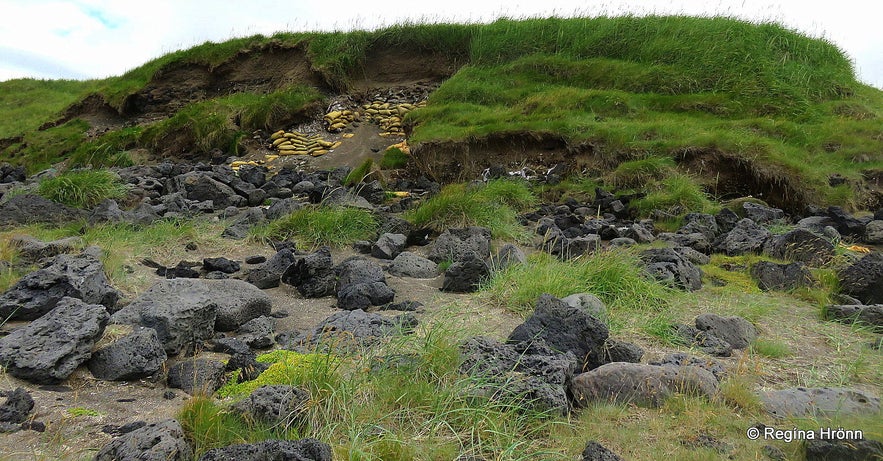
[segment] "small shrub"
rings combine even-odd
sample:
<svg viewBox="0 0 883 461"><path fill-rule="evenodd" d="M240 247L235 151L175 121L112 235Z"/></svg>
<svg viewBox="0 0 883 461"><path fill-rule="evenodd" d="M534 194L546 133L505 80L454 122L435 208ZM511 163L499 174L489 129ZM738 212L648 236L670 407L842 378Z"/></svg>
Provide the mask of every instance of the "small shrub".
<svg viewBox="0 0 883 461"><path fill-rule="evenodd" d="M409 162L409 156L399 148L395 147L391 147L385 151L381 160L380 165L381 169L397 169L402 168Z"/></svg>
<svg viewBox="0 0 883 461"><path fill-rule="evenodd" d="M107 170L77 170L63 173L55 177L41 181L37 190L38 194L51 200L76 208L89 208L108 198L115 199L125 196L126 188L115 174Z"/></svg>
<svg viewBox="0 0 883 461"><path fill-rule="evenodd" d="M287 216L274 221L254 231L255 237L282 240L297 239L309 245L316 247L324 245L338 246L373 237L376 232L378 225L376 218L369 211L361 209L348 207L328 207L321 206L303 208L295 211Z"/></svg>

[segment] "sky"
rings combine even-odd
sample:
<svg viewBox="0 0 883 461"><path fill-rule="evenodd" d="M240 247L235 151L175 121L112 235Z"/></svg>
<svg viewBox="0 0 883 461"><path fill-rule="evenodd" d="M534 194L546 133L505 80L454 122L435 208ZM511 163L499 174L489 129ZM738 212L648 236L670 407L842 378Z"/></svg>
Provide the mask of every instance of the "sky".
<svg viewBox="0 0 883 461"><path fill-rule="evenodd" d="M0 0L0 81L21 77L83 79L118 75L164 54L208 41L223 41L231 38L259 34L269 35L282 31L326 31L376 28L400 22L488 22L500 17L592 16L624 14L681 14L706 16L721 15L757 22L773 21L813 37L825 38L839 47L853 60L859 80L883 90L883 33L878 25L883 13L883 2L871 0L772 0L768 1L750 0L541 0L537 1L517 0L374 0L368 1L330 0L259 0L241 1L219 0Z"/></svg>

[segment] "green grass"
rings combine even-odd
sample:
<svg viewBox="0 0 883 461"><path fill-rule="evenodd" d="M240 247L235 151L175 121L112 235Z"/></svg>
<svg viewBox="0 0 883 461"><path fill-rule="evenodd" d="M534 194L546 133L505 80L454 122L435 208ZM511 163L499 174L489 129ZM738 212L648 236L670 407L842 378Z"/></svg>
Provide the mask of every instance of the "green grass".
<svg viewBox="0 0 883 461"><path fill-rule="evenodd" d="M751 351L769 358L781 358L792 354L789 348L784 342L768 339L759 338L751 344Z"/></svg>
<svg viewBox="0 0 883 461"><path fill-rule="evenodd" d="M352 170L346 177L342 183L346 186L352 186L362 182L371 174L373 165L373 159L368 158L357 167Z"/></svg>
<svg viewBox="0 0 883 461"><path fill-rule="evenodd" d="M101 416L101 413L95 410L86 408L78 407L73 408L68 408L67 412L70 416L75 417L87 416L94 417Z"/></svg>
<svg viewBox="0 0 883 461"><path fill-rule="evenodd" d="M314 87L296 86L267 94L239 93L190 104L183 108L170 118L156 123L145 128L139 139L140 144L151 148L178 152L182 150L193 149L205 153L217 148L231 154L238 154L238 141L248 132L257 129L275 129L284 124L301 117L306 109L320 100L321 96Z"/></svg>
<svg viewBox="0 0 883 461"><path fill-rule="evenodd" d="M673 175L657 183L651 183L645 186L651 190L645 197L632 202L631 207L640 216L647 216L654 210L661 210L669 214L682 215L691 212L716 213L720 208L714 204L696 181L687 175Z"/></svg>
<svg viewBox="0 0 883 461"><path fill-rule="evenodd" d="M676 164L671 158L663 157L648 157L648 158L621 163L617 168L610 173L608 177L607 182L616 188L622 189L641 188L651 182L662 180L674 174Z"/></svg>
<svg viewBox="0 0 883 461"><path fill-rule="evenodd" d="M79 119L74 119L63 124L40 131L30 131L24 134L22 142L11 145L3 151L3 157L12 163L26 166L30 174L50 167L54 163L61 161L70 153L77 149L86 140L85 133L89 127L88 123Z"/></svg>
<svg viewBox="0 0 883 461"><path fill-rule="evenodd" d="M356 241L369 239L375 236L378 226L376 218L368 211L359 208L318 206L302 208L293 212L287 216L273 221L266 225L255 229L253 235L259 239L294 240L303 245L314 247L325 245L334 246L342 246Z"/></svg>
<svg viewBox="0 0 883 461"><path fill-rule="evenodd" d="M431 327L421 327L415 334L394 339L389 344L366 351L355 360L311 360L309 366L289 365L289 361L303 363L295 353L278 351L261 358L284 366L261 375L262 383L290 384L305 387L312 394L299 432L288 437L316 437L332 446L335 458L368 460L453 459L465 452L507 460L530 459L564 459L559 447L548 444L548 437L557 426L568 422L551 420L548 414L530 412L515 401L490 400L476 389L487 384L460 374L458 344L464 337L465 332L450 330L438 324ZM260 440L267 437L266 428L243 420L227 409L228 398L221 401L193 398L179 415L183 427L194 444L197 457L211 447L242 441ZM406 357L404 361L389 360L396 357Z"/></svg>
<svg viewBox="0 0 883 461"><path fill-rule="evenodd" d="M81 99L100 85L100 81L16 79L0 82L0 111L3 115L0 119L0 139L13 137L38 128L42 124L53 119L65 108Z"/></svg>
<svg viewBox="0 0 883 461"><path fill-rule="evenodd" d="M410 159L410 156L398 148L395 147L385 150L379 166L383 169L397 169L402 168L407 165Z"/></svg>
<svg viewBox="0 0 883 461"><path fill-rule="evenodd" d="M480 226L489 228L493 238L512 240L524 240L529 237L525 228L517 222L517 213L526 210L538 201L526 182L514 180L495 180L479 186L456 184L445 186L438 194L430 198L406 214L406 218L417 226L428 227L440 232L446 229L454 227Z"/></svg>
<svg viewBox="0 0 883 461"><path fill-rule="evenodd" d="M42 180L37 189L38 194L51 200L76 208L90 208L106 199L118 199L124 197L127 189L116 174L106 170L72 170L60 174L55 177Z"/></svg>
<svg viewBox="0 0 883 461"><path fill-rule="evenodd" d="M560 298L576 293L587 292L597 296L613 311L634 311L648 315L666 310L672 291L642 274L636 254L630 251L611 250L586 255L574 261L563 262L548 254L538 253L530 256L526 264L514 265L501 272L496 273L483 289L489 300L524 317L531 312L538 297L544 292Z"/></svg>

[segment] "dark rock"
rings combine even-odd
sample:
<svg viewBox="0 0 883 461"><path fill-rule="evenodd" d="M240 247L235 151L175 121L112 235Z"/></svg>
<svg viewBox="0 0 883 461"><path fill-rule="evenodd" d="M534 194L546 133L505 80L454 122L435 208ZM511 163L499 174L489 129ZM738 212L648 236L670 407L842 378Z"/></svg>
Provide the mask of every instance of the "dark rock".
<svg viewBox="0 0 883 461"><path fill-rule="evenodd" d="M674 331L679 337L683 338L686 344L698 347L708 354L717 357L728 357L732 355L733 348L729 343L718 337L709 334L694 327L687 325L679 324L673 326Z"/></svg>
<svg viewBox="0 0 883 461"><path fill-rule="evenodd" d="M676 233L688 235L695 233L699 233L706 237L707 242L713 241L716 236L721 234L715 217L711 215L702 213L689 213L683 217L683 223L681 227Z"/></svg>
<svg viewBox="0 0 883 461"><path fill-rule="evenodd" d="M876 440L860 439L850 439L820 438L804 439L805 457L805 461L875 461L883 459L883 443Z"/></svg>
<svg viewBox="0 0 883 461"><path fill-rule="evenodd" d="M586 370L597 367L603 354L603 346L609 335L608 327L602 322L579 307L574 307L548 294L542 294L538 300L533 314L522 324L516 327L508 337L507 342L512 343L528 342L542 340L552 349L563 353L570 352L579 359L579 369Z"/></svg>
<svg viewBox="0 0 883 461"><path fill-rule="evenodd" d="M169 368L167 380L168 386L172 388L181 389L191 395L200 394L209 395L219 389L223 383L225 368L225 364L215 360L190 358L174 365Z"/></svg>
<svg viewBox="0 0 883 461"><path fill-rule="evenodd" d="M883 253L873 253L863 257L862 259L840 271L838 275L840 282L841 292L854 297L866 304L883 304Z"/></svg>
<svg viewBox="0 0 883 461"><path fill-rule="evenodd" d="M529 408L541 411L553 411L559 414L566 414L570 409L566 387L577 367L577 358L571 353L559 353L539 342L525 342L514 344L503 344L489 338L475 337L468 340L460 347L461 357L460 372L479 378L479 390L492 399L508 401L514 400Z"/></svg>
<svg viewBox="0 0 883 461"><path fill-rule="evenodd" d="M238 176L241 180L251 184L256 187L262 187L266 182L267 168L263 166L250 165L246 164L241 166L238 171Z"/></svg>
<svg viewBox="0 0 883 461"><path fill-rule="evenodd" d="M260 255L253 255L255 256L250 256L245 258L245 263L254 265L255 264L261 264L267 261L267 257Z"/></svg>
<svg viewBox="0 0 883 461"><path fill-rule="evenodd" d="M169 181L168 188L168 193L180 193L187 199L199 202L211 201L213 209L221 210L228 206L234 206L241 207L247 202L246 198L239 195L228 185L218 181L203 172L190 172L178 176Z"/></svg>
<svg viewBox="0 0 883 461"><path fill-rule="evenodd" d="M24 389L19 387L10 392L6 396L6 402L0 406L0 423L7 423L20 424L26 421L35 404L33 399L29 393Z"/></svg>
<svg viewBox="0 0 883 461"><path fill-rule="evenodd" d="M363 309L392 302L395 294L392 289L388 287L382 268L374 262L359 258L353 258L341 263L336 270L339 275L337 286L338 307L345 310Z"/></svg>
<svg viewBox="0 0 883 461"><path fill-rule="evenodd" d="M720 236L713 242L712 246L714 252L723 253L729 256L735 256L750 253L759 253L766 242L773 235L766 229L759 226L752 220L746 218L737 222L733 229L729 232Z"/></svg>
<svg viewBox="0 0 883 461"><path fill-rule="evenodd" d="M840 207L834 206L827 208L827 215L834 221L833 225L840 234L847 236L852 236L861 238L865 232L866 223L858 219L846 212Z"/></svg>
<svg viewBox="0 0 883 461"><path fill-rule="evenodd" d="M51 311L40 318L0 339L0 363L6 367L6 372L16 377L38 384L54 384L66 379L81 364L90 358L92 348L97 340L102 336L109 317L104 306L85 303L75 298L62 298Z"/></svg>
<svg viewBox="0 0 883 461"><path fill-rule="evenodd" d="M261 289L273 288L279 286L282 275L296 260L295 256L290 249L281 249L267 261L260 266L249 270L246 274L245 279L248 282Z"/></svg>
<svg viewBox="0 0 883 461"><path fill-rule="evenodd" d="M113 440L100 449L95 457L95 461L191 461L193 457L192 451L186 440L184 431L177 421L170 419L147 425Z"/></svg>
<svg viewBox="0 0 883 461"><path fill-rule="evenodd" d="M746 218L750 219L756 223L763 224L779 220L784 218L784 214L783 210L749 202L745 202L741 205Z"/></svg>
<svg viewBox="0 0 883 461"><path fill-rule="evenodd" d="M26 171L24 166L15 166L5 162L0 165L0 183L5 184L17 182L24 182L27 176Z"/></svg>
<svg viewBox="0 0 883 461"><path fill-rule="evenodd" d="M727 373L727 369L718 361L711 358L697 357L678 352L667 354L658 360L649 362L650 365L668 366L672 366L677 368L687 366L693 366L701 368L709 372L719 381L723 379Z"/></svg>
<svg viewBox="0 0 883 461"><path fill-rule="evenodd" d="M26 236L13 236L8 243L18 251L18 259L23 262L28 263L35 263L41 260L62 254L75 252L84 246L84 240L80 237L69 237L49 242L43 242L32 237Z"/></svg>
<svg viewBox="0 0 883 461"><path fill-rule="evenodd" d="M419 310L424 307L423 304L417 301L406 300L396 303L391 303L385 306L381 306L379 310L393 310L407 312L414 312Z"/></svg>
<svg viewBox="0 0 883 461"><path fill-rule="evenodd" d="M405 249L407 238L404 234L399 234L383 233L373 245L371 255L380 259L393 259L401 253Z"/></svg>
<svg viewBox="0 0 883 461"><path fill-rule="evenodd" d="M231 274L240 271L240 265L238 262L222 257L217 258L205 258L202 265L204 270L208 272L219 271L227 274Z"/></svg>
<svg viewBox="0 0 883 461"><path fill-rule="evenodd" d="M212 282L188 279L172 279L159 281L123 309L115 313L111 319L111 323L139 325L156 330L157 336L168 354L173 355L179 353L186 345L211 338L213 334L218 311L218 300L206 282ZM219 287L229 281L216 281L214 286Z"/></svg>
<svg viewBox="0 0 883 461"><path fill-rule="evenodd" d="M623 237L620 237L610 240L610 246L615 247L628 247L636 245L637 243L636 241L630 238Z"/></svg>
<svg viewBox="0 0 883 461"><path fill-rule="evenodd" d="M880 410L880 400L876 397L856 389L848 388L797 388L761 392L759 396L767 412L776 417L783 418L788 417L849 415L856 414L877 414Z"/></svg>
<svg viewBox="0 0 883 461"><path fill-rule="evenodd" d="M274 318L266 316L262 316L250 320L242 325L237 332L241 340L246 343L249 347L257 349L264 349L273 345L273 334L275 329L276 323Z"/></svg>
<svg viewBox="0 0 883 461"><path fill-rule="evenodd" d="M877 304L875 305L834 305L826 307L826 318L833 320L837 320L846 323L850 323L857 322L871 326L877 332L883 333L883 304Z"/></svg>
<svg viewBox="0 0 883 461"><path fill-rule="evenodd" d="M803 263L797 262L786 264L782 264L766 261L760 261L751 266L751 274L757 281L759 288L765 291L773 290L780 291L784 291L791 290L798 287L807 287L815 285L815 281L811 273Z"/></svg>
<svg viewBox="0 0 883 461"><path fill-rule="evenodd" d="M150 328L141 328L105 347L94 352L87 365L92 374L98 379L109 380L128 380L137 379L149 376L157 372L163 365L167 358L164 348L157 336L156 331Z"/></svg>
<svg viewBox="0 0 883 461"><path fill-rule="evenodd" d="M294 286L302 296L309 298L317 298L331 295L335 292L336 284L336 275L334 270L330 247L324 246L315 252L306 256L296 258L294 262L284 272L281 278L282 282Z"/></svg>
<svg viewBox="0 0 883 461"><path fill-rule="evenodd" d="M876 219L870 222L866 225L865 230L865 234L863 240L865 243L872 244L883 244L883 220Z"/></svg>
<svg viewBox="0 0 883 461"><path fill-rule="evenodd" d="M738 316L722 317L715 314L706 313L698 316L695 320L696 328L700 331L704 332L709 335L717 337L725 341L735 349L743 349L749 346L752 341L757 338L757 331L753 324Z"/></svg>
<svg viewBox="0 0 883 461"><path fill-rule="evenodd" d="M302 439L297 441L283 440L269 440L252 444L242 444L213 449L206 452L198 461L332 461L332 451L330 446L315 439Z"/></svg>
<svg viewBox="0 0 883 461"><path fill-rule="evenodd" d="M781 235L771 237L765 245L764 252L774 258L800 262L815 266L820 266L828 263L834 258L834 245L828 240L805 229L798 228Z"/></svg>
<svg viewBox="0 0 883 461"><path fill-rule="evenodd" d="M308 391L290 385L266 385L258 388L247 397L234 405L234 409L242 414L249 420L286 428L290 427L301 414L306 410L310 395Z"/></svg>
<svg viewBox="0 0 883 461"><path fill-rule="evenodd" d="M669 243L673 246L680 247L688 247L705 254L710 253L712 246L710 240L702 233L696 232L688 234L674 233L661 233L658 235L658 239Z"/></svg>
<svg viewBox="0 0 883 461"><path fill-rule="evenodd" d="M708 264L710 261L710 257L707 255L693 249L689 247L672 247L673 250L685 258L692 263L698 265Z"/></svg>
<svg viewBox="0 0 883 461"><path fill-rule="evenodd" d="M142 428L148 424L144 421L136 421L134 422L125 424L121 426L110 425L106 425L102 427L102 432L116 437L129 433Z"/></svg>
<svg viewBox="0 0 883 461"><path fill-rule="evenodd" d="M736 224L740 219L738 214L728 208L724 208L715 215L715 221L717 225L719 234L725 234L731 231L736 225Z"/></svg>
<svg viewBox="0 0 883 461"><path fill-rule="evenodd" d="M590 441L581 454L582 458L581 461L622 461L622 459L614 453L599 443L594 441Z"/></svg>
<svg viewBox="0 0 883 461"><path fill-rule="evenodd" d="M620 362L639 363L645 351L639 346L635 344L618 340L612 338L608 338L603 347L601 360L603 363Z"/></svg>
<svg viewBox="0 0 883 461"><path fill-rule="evenodd" d="M118 203L111 199L105 199L93 208L89 214L88 221L90 224L103 223L118 223L126 221L130 219L126 212L121 210Z"/></svg>
<svg viewBox="0 0 883 461"><path fill-rule="evenodd" d="M435 278L438 274L438 265L434 262L417 254L405 251L396 256L392 263L388 268L388 272L392 275L403 277L418 278Z"/></svg>
<svg viewBox="0 0 883 461"><path fill-rule="evenodd" d="M651 249L643 251L640 256L645 265L645 271L656 279L671 286L691 291L697 290L701 288L701 280L702 274L701 270L691 263L688 259L684 258L681 254L670 248L662 248L660 249Z"/></svg>
<svg viewBox="0 0 883 461"><path fill-rule="evenodd" d="M630 238L639 243L651 243L656 239L651 230L641 224L635 223L630 226L626 231L624 237Z"/></svg>
<svg viewBox="0 0 883 461"><path fill-rule="evenodd" d="M563 244L562 252L558 255L563 259L571 259L597 251L601 246L601 236L594 234L588 234L584 236L566 239Z"/></svg>
<svg viewBox="0 0 883 461"><path fill-rule="evenodd" d="M302 209L302 204L298 201L292 198L275 201L266 211L266 219L273 220L278 219L288 215L297 210Z"/></svg>
<svg viewBox="0 0 883 461"><path fill-rule="evenodd" d="M484 260L490 256L490 246L491 234L488 229L480 227L467 227L469 228L449 229L442 233L436 240L427 257L431 260L437 263L444 261L451 261L456 262L462 260L468 256L473 256Z"/></svg>
<svg viewBox="0 0 883 461"><path fill-rule="evenodd" d="M676 367L617 362L603 365L593 370L578 375L573 378L570 388L576 405L583 407L596 401L620 403L631 403L641 406L658 407L669 397L675 393L704 396L710 398L716 393L718 382L712 374L701 368L692 366Z"/></svg>
<svg viewBox="0 0 883 461"><path fill-rule="evenodd" d="M377 205L383 204L386 200L386 192L381 184L377 179L369 182L360 184L357 189L357 194L372 204Z"/></svg>
<svg viewBox="0 0 883 461"><path fill-rule="evenodd" d="M410 333L417 324L417 320L410 314L404 314L395 318L391 318L357 309L352 311L342 311L333 314L321 322L309 333L288 338L283 338L279 334L276 339L279 344L286 348L306 348L311 350L317 345L323 342L339 348L360 347L367 347L377 344L385 338L404 333Z"/></svg>
<svg viewBox="0 0 883 461"><path fill-rule="evenodd" d="M23 277L14 285L0 296L0 318L8 320L33 320L51 311L62 298L68 297L80 299L89 304L99 304L109 309L113 309L120 297L120 293L110 285L104 271L104 267L96 255L101 251L96 247L91 247L81 254L76 256L62 254L55 257L40 269Z"/></svg>
<svg viewBox="0 0 883 461"><path fill-rule="evenodd" d="M443 284L441 290L446 292L463 293L467 293L477 291L480 284L490 276L490 268L484 260L473 255L467 255L450 265L445 271Z"/></svg>
<svg viewBox="0 0 883 461"><path fill-rule="evenodd" d="M784 452L779 448L772 445L766 445L761 449L766 457L774 461L787 461L787 458Z"/></svg>
<svg viewBox="0 0 883 461"><path fill-rule="evenodd" d="M596 296L590 293L575 293L560 300L571 306L582 310L587 314L600 319L607 319L607 309L605 304Z"/></svg>
<svg viewBox="0 0 883 461"><path fill-rule="evenodd" d="M146 226L162 218L160 216L154 209L154 208L147 203L143 203L131 211L130 218L132 223L137 225Z"/></svg>
<svg viewBox="0 0 883 461"><path fill-rule="evenodd" d="M240 240L245 239L248 235L252 227L265 221L264 210L252 207L239 214L235 221L222 232L222 237L231 239Z"/></svg>
<svg viewBox="0 0 883 461"><path fill-rule="evenodd" d="M0 203L0 226L19 225L35 223L52 223L56 224L84 219L88 216L85 211L68 207L37 195L24 194L11 197L4 203Z"/></svg>

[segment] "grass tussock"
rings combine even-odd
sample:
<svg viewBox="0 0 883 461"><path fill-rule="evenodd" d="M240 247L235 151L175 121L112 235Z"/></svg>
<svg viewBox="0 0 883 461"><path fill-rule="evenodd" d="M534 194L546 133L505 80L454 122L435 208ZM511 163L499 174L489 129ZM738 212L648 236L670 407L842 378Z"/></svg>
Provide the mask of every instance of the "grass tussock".
<svg viewBox="0 0 883 461"><path fill-rule="evenodd" d="M363 182L371 175L374 164L373 159L369 158L350 172L343 181L344 186L352 186Z"/></svg>
<svg viewBox="0 0 883 461"><path fill-rule="evenodd" d="M651 190L644 198L632 202L633 209L641 216L647 216L654 210L660 210L672 215L681 215L691 212L716 213L720 209L709 197L698 183L687 175L674 175L663 180L655 185L650 184Z"/></svg>
<svg viewBox="0 0 883 461"><path fill-rule="evenodd" d="M256 229L253 235L259 239L294 240L306 246L316 247L324 245L335 246L340 246L352 243L358 240L370 239L375 236L378 226L378 222L371 212L356 208L332 206L319 206L299 209L284 217Z"/></svg>
<svg viewBox="0 0 883 461"><path fill-rule="evenodd" d="M526 210L537 202L536 197L525 182L512 180L495 180L483 185L471 185L455 184L446 186L437 194L407 213L406 218L417 226L427 227L440 231L454 227L480 226L489 228L494 238L514 240L522 240L527 238L527 230L517 222L517 213Z"/></svg>
<svg viewBox="0 0 883 461"><path fill-rule="evenodd" d="M526 410L516 401L491 400L476 387L487 384L460 374L458 342L465 339L462 333L437 325L422 328L413 335L395 338L385 345L366 351L356 360L340 360L324 354L299 355L288 351L275 351L260 359L274 364L258 378L262 383L296 385L310 391L311 399L300 419L302 424L290 431L289 437L316 437L331 444L336 459L453 459L462 454L480 455L508 460L564 457L559 448L546 444L554 428L566 421L553 422L549 415ZM256 441L268 437L267 428L241 418L228 409L229 399L214 401L203 398L191 400L178 417L194 445L197 456L210 448L240 441ZM234 395L246 395L245 389L239 389Z"/></svg>
<svg viewBox="0 0 883 461"><path fill-rule="evenodd" d="M101 169L97 170L73 170L62 173L55 177L42 180L37 189L38 194L51 200L76 208L90 208L106 199L116 199L124 197L127 189L117 175L107 170Z"/></svg>
<svg viewBox="0 0 883 461"><path fill-rule="evenodd" d="M596 295L613 311L630 311L646 313L659 312L667 307L672 291L642 274L636 254L628 251L611 250L584 256L573 261L563 262L548 254L538 253L530 256L525 264L515 265L495 274L483 289L487 297L492 301L514 312L524 316L531 312L538 297L545 292L560 298L573 294L585 292Z"/></svg>
<svg viewBox="0 0 883 461"><path fill-rule="evenodd" d="M397 169L405 167L408 163L410 159L409 155L397 147L393 147L385 150L379 166L384 170L393 169Z"/></svg>

